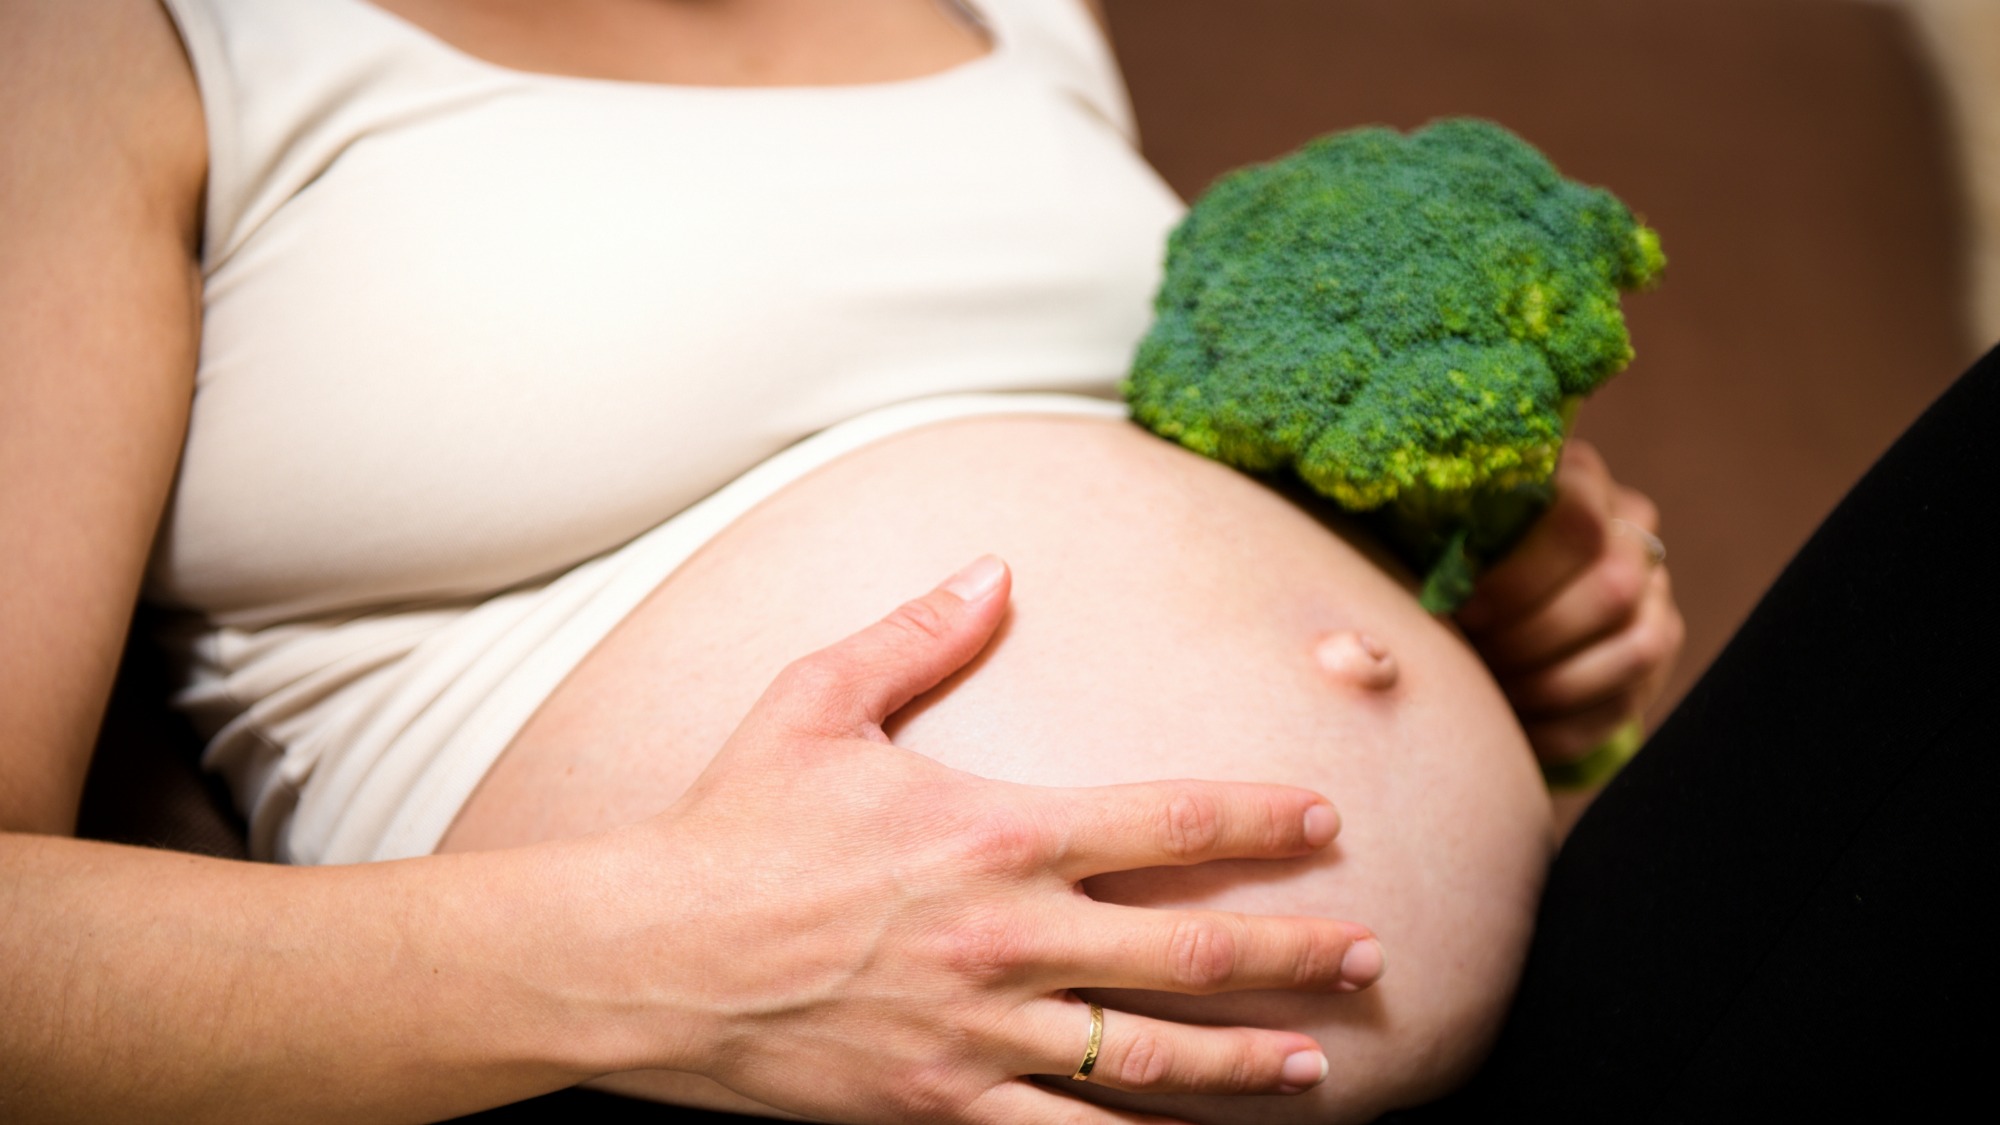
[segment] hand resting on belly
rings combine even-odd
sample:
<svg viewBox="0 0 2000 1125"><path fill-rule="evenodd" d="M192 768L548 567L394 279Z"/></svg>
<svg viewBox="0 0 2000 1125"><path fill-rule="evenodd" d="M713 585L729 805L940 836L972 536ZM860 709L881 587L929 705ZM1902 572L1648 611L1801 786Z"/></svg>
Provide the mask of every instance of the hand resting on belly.
<svg viewBox="0 0 2000 1125"><path fill-rule="evenodd" d="M1151 869L1089 879L1084 890L1106 902L1350 919L1376 932L1393 970L1374 988L1357 993L1267 991L1206 996L1105 992L1107 1041L1125 1013L1307 1032L1327 1050L1330 1079L1299 1098L1237 1098L1123 1094L1067 1082L1064 1091L1193 1120L1358 1120L1435 1094L1465 1074L1492 1037L1515 982L1551 842L1548 801L1518 723L1476 655L1360 543L1326 527L1264 486L1119 423L1020 416L957 421L911 432L856 452L793 485L745 516L672 576L579 667L516 739L461 814L441 850L474 850L569 837L649 818L682 797L781 668L861 627L973 555L1002 555L1015 571L1012 612L972 664L899 712L887 726L895 742L975 775L1055 787L1187 778L1276 782L1322 791L1342 810L1337 844L1308 858ZM606 1085L671 1100L749 1110L755 1104L701 1077L652 1073L615 1076ZM938 815L911 793L910 819Z"/></svg>

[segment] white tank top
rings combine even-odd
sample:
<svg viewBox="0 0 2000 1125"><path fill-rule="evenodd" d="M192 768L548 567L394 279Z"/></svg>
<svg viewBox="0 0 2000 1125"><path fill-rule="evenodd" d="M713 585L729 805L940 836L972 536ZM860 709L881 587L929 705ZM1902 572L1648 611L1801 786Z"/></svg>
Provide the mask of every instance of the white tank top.
<svg viewBox="0 0 2000 1125"><path fill-rule="evenodd" d="M1103 44L1076 0L987 0L995 47L986 57L931 77L875 85L768 89L682 87L521 73L481 62L362 0L171 0L197 67L211 137L202 354L187 448L152 576L152 596L243 626L392 601L474 595L555 571L632 538L800 437L879 405L953 390L1109 391L1144 324L1173 199L1131 149L1129 112Z"/></svg>
<svg viewBox="0 0 2000 1125"><path fill-rule="evenodd" d="M185 700L214 739L209 759L233 778L263 854L317 862L423 851L536 702L629 605L614 598L555 646L551 601L585 602L580 574L806 436L887 406L966 392L1067 392L1110 397L1147 322L1163 243L1180 205L1134 151L1129 109L1107 49L1077 0L980 0L995 46L985 57L930 77L872 85L768 89L686 87L525 73L482 62L363 0L167 0L196 68L210 135L203 334L191 429L148 581L153 600L196 612L183 640L194 667ZM479 742L421 826L406 807L349 823L358 794L408 792L452 740Z"/></svg>

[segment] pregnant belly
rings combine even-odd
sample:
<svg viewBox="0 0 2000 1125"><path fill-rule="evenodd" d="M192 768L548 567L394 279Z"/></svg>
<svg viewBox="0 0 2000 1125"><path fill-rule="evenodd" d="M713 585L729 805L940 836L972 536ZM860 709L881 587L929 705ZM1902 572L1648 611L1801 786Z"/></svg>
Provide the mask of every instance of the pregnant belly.
<svg viewBox="0 0 2000 1125"><path fill-rule="evenodd" d="M982 776L1066 787L1185 776L1281 782L1317 788L1343 813L1338 844L1313 860L1135 872L1091 881L1090 894L1133 904L1201 903L1270 914L1323 914L1367 923L1380 935L1391 969L1378 987L1357 995L1118 996L1114 1005L1203 1021L1299 1027L1319 1037L1334 1064L1333 1079L1303 1099L1125 1099L1202 1120L1361 1117L1434 1093L1461 1075L1487 1043L1514 984L1551 844L1547 801L1520 729L1483 666L1456 634L1421 611L1406 586L1358 545L1257 483L1114 421L1004 416L943 423L870 446L797 481L734 524L674 574L576 670L514 741L445 838L444 850L496 847L576 835L649 817L678 798L782 666L863 626L982 552L1001 554L1015 569L1013 609L999 636L975 664L905 710L890 728L899 743ZM1329 673L1314 654L1322 639L1348 629L1368 633L1389 647L1400 673L1388 689ZM628 1087L721 1106L733 1099L692 1079Z"/></svg>

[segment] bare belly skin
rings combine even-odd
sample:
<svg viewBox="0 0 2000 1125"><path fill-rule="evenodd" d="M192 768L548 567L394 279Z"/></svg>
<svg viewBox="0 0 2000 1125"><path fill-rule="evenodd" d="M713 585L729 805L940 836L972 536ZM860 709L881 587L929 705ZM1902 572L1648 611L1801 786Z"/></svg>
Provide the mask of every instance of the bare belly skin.
<svg viewBox="0 0 2000 1125"><path fill-rule="evenodd" d="M1092 880L1088 893L1124 903L1196 904L1271 914L1319 914L1363 922L1379 933L1390 970L1377 987L1357 995L1103 996L1106 1006L1201 1021L1301 1028L1321 1040L1334 1069L1324 1086L1297 1098L1132 1097L1077 1086L1093 1096L1200 1121L1356 1120L1442 1092L1482 1054L1512 992L1552 843L1549 804L1522 733L1490 676L1458 635L1422 612L1404 584L1361 550L1264 486L1118 422L1022 417L960 420L901 435L853 454L794 484L740 520L664 583L567 680L517 738L463 811L440 850L486 849L577 835L650 817L678 798L782 666L869 623L983 552L1000 554L1016 573L1011 618L976 664L905 710L890 728L897 742L974 774L1064 787L1178 777L1284 782L1320 790L1341 810L1344 828L1334 847L1313 860L1149 870ZM656 1073L608 1078L609 1087L682 1102L754 1111L752 1104L695 1076ZM1344 630L1376 638L1396 664L1392 685L1355 672Z"/></svg>

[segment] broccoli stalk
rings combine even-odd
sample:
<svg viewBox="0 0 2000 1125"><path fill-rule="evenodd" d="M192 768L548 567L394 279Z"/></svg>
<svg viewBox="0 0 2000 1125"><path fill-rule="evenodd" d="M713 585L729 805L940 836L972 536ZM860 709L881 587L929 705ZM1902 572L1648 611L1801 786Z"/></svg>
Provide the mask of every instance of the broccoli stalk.
<svg viewBox="0 0 2000 1125"><path fill-rule="evenodd" d="M1480 568L1500 558L1551 501L1553 474L1576 404L1632 360L1618 294L1653 283L1665 265L1658 237L1610 193L1564 179L1541 153L1489 121L1443 120L1406 136L1382 127L1322 137L1281 160L1240 170L1215 183L1171 236L1154 325L1140 347L1124 389L1137 422L1194 451L1254 473L1293 473L1345 510L1364 515L1424 581L1423 602L1434 613L1462 604Z"/></svg>

